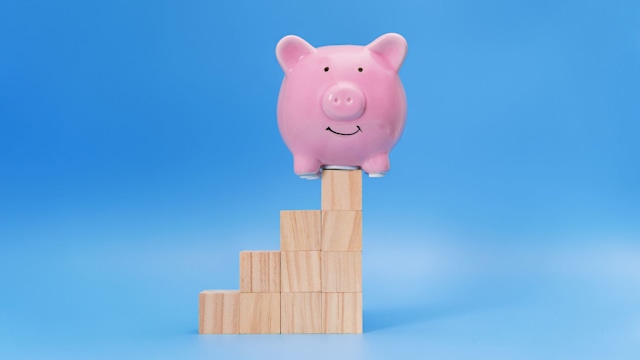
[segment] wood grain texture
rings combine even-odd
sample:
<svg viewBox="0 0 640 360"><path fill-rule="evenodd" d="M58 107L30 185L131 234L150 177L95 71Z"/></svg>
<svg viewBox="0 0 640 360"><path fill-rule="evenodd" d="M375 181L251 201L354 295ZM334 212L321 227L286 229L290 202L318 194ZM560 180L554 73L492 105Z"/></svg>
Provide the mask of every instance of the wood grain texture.
<svg viewBox="0 0 640 360"><path fill-rule="evenodd" d="M362 210L362 170L322 170L321 210Z"/></svg>
<svg viewBox="0 0 640 360"><path fill-rule="evenodd" d="M266 292L279 293L281 277L280 273L281 267L280 251L242 251L240 254L240 292Z"/></svg>
<svg viewBox="0 0 640 360"><path fill-rule="evenodd" d="M284 210L280 212L280 251L317 251L321 250L321 210Z"/></svg>
<svg viewBox="0 0 640 360"><path fill-rule="evenodd" d="M280 311L281 307L280 300L280 293L239 293L239 332L242 334L275 334L280 333L280 324L281 318Z"/></svg>
<svg viewBox="0 0 640 360"><path fill-rule="evenodd" d="M362 292L362 252L326 252L322 251L322 292Z"/></svg>
<svg viewBox="0 0 640 360"><path fill-rule="evenodd" d="M324 210L322 213L322 230L321 234L322 242L322 251L362 251L362 210Z"/></svg>
<svg viewBox="0 0 640 360"><path fill-rule="evenodd" d="M283 251L281 254L281 290L283 293L290 292L320 292L322 284L321 277L322 274L321 269L322 264L320 251Z"/></svg>
<svg viewBox="0 0 640 360"><path fill-rule="evenodd" d="M239 291L226 291L204 290L199 295L199 334L239 334Z"/></svg>
<svg viewBox="0 0 640 360"><path fill-rule="evenodd" d="M307 333L322 333L322 293L283 293L281 296L281 333L294 333L298 334Z"/></svg>
<svg viewBox="0 0 640 360"><path fill-rule="evenodd" d="M323 333L362 333L363 329L362 297L362 293L322 293L322 329Z"/></svg>

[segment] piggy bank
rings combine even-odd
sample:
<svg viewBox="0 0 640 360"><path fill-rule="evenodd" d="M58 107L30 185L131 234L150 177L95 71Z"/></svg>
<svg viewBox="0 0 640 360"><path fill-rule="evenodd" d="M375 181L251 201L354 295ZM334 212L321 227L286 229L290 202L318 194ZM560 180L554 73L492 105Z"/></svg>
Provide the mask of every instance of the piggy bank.
<svg viewBox="0 0 640 360"><path fill-rule="evenodd" d="M366 46L345 45L314 47L301 38L293 35L286 36L279 41L276 47L276 57L285 74L280 90L277 109L278 126L283 140L293 155L295 174L308 179L318 178L322 169L351 169L360 168L372 177L381 177L390 169L389 153L402 134L406 119L406 97L398 73L407 52L407 42L398 34L390 33L381 36Z"/></svg>

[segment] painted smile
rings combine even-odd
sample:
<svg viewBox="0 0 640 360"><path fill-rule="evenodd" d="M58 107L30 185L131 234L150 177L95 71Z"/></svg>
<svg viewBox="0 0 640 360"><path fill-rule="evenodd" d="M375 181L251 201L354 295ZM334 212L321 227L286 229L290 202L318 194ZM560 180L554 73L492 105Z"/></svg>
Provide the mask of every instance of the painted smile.
<svg viewBox="0 0 640 360"><path fill-rule="evenodd" d="M351 133L340 133L333 130L329 127L328 127L324 130L327 130L333 133L338 135L347 136L354 135L359 132L362 132L361 128L358 126L356 126L357 130L355 132Z"/></svg>

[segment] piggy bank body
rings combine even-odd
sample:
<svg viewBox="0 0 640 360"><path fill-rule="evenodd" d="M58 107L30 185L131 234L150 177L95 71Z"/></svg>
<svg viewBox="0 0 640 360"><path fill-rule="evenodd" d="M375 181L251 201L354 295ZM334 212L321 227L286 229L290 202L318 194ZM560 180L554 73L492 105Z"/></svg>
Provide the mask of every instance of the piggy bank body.
<svg viewBox="0 0 640 360"><path fill-rule="evenodd" d="M304 178L317 178L322 168L360 168L373 177L383 176L389 169L389 153L403 132L406 116L406 98L398 73L407 51L407 44L403 37L397 34L385 34L366 46L341 45L315 48L299 37L291 35L281 39L276 48L277 58L285 73L278 100L277 115L279 129L284 141L294 156L294 172Z"/></svg>

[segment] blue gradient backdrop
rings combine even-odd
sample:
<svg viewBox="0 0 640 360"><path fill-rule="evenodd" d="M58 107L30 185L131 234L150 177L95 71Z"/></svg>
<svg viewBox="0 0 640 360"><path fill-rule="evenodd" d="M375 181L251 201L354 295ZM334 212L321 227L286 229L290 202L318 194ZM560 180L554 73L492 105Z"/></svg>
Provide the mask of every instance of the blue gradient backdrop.
<svg viewBox="0 0 640 360"><path fill-rule="evenodd" d="M237 359L241 358L456 359L639 359L640 353L640 4L636 1L293 1L0 1L0 359ZM316 46L348 43L364 45L385 32L399 32L409 41L409 53L401 72L408 98L409 111L405 134L391 155L392 169L385 179L364 179L364 335L351 336L197 336L197 295L200 290L238 287L238 251L279 248L279 209L319 209L320 183L294 177L291 156L279 136L274 112L282 74L274 55L274 46L283 35L298 34Z"/></svg>

